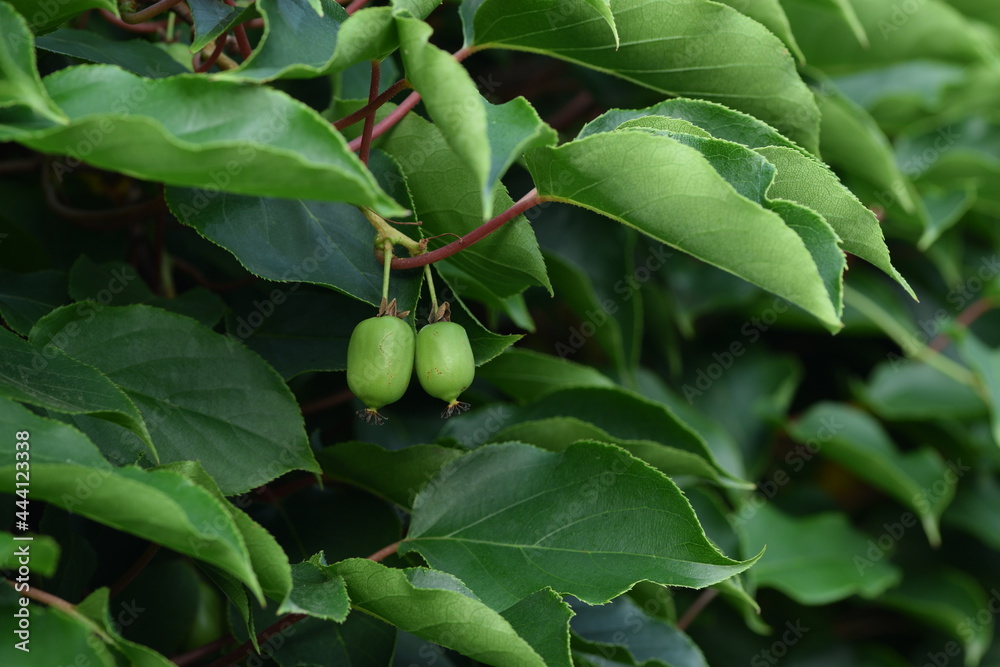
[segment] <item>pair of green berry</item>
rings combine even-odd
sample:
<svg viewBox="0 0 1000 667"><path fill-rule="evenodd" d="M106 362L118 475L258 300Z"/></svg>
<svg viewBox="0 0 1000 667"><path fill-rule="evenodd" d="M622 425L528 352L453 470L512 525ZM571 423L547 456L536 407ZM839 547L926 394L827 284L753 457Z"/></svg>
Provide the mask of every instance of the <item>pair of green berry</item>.
<svg viewBox="0 0 1000 667"><path fill-rule="evenodd" d="M414 367L421 386L430 395L443 400L448 404L441 417L447 417L467 409L468 405L458 401L458 397L474 380L475 362L467 333L461 325L450 321L439 321L426 325L415 335L412 327L398 316L386 314L364 320L358 324L351 336L348 348L347 379L349 388L367 407L358 414L364 419L380 423L384 419L377 410L400 399L407 389Z"/></svg>

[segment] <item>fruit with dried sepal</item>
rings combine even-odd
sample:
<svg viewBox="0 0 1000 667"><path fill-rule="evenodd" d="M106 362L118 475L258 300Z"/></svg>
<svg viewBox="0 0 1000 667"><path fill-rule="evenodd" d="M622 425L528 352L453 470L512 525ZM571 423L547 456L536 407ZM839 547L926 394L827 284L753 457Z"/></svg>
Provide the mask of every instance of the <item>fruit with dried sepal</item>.
<svg viewBox="0 0 1000 667"><path fill-rule="evenodd" d="M413 369L415 349L415 337L412 327L397 316L385 315L367 319L358 324L349 341L347 359L347 379L349 388L367 407L358 414L367 421L381 422L385 419L378 413L379 409L400 399L407 389Z"/></svg>
<svg viewBox="0 0 1000 667"><path fill-rule="evenodd" d="M475 361L467 333L461 325L450 321L439 321L423 327L417 335L415 360L418 380L425 391L432 396L445 401L449 404L441 415L446 418L468 409L468 404L459 402L458 398L472 383L475 373Z"/></svg>

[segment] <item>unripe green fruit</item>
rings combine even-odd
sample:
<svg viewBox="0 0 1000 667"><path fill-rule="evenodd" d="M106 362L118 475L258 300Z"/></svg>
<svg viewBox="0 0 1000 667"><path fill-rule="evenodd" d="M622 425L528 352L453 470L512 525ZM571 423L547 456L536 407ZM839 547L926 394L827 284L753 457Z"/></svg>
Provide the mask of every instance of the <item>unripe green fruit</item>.
<svg viewBox="0 0 1000 667"><path fill-rule="evenodd" d="M396 401L402 397L406 390L412 373L414 359L415 337L411 326L395 316L372 317L359 323L353 332L349 342L347 358L347 379L349 388L367 407L370 415L377 416L377 409Z"/></svg>
<svg viewBox="0 0 1000 667"><path fill-rule="evenodd" d="M472 383L475 373L475 361L467 333L461 325L451 322L438 322L426 326L418 332L416 347L416 366L418 380L426 392L449 403L448 415L460 406L456 398Z"/></svg>

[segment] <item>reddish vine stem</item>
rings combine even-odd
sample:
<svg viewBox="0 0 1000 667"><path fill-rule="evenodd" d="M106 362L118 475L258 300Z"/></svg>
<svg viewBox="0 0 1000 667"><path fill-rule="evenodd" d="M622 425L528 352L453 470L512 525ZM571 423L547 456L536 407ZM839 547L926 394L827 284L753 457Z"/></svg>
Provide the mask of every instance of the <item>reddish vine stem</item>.
<svg viewBox="0 0 1000 667"><path fill-rule="evenodd" d="M537 189L533 189L520 200L511 207L476 229L457 240L436 250L423 254L405 258L393 258L390 268L397 269L406 269L417 268L449 257L481 240L521 214L546 200L538 194Z"/></svg>
<svg viewBox="0 0 1000 667"><path fill-rule="evenodd" d="M171 266L187 274L202 286L212 291L221 292L236 290L254 283L259 279L256 275L249 275L247 277L224 283L215 282L206 277L198 268L184 260L176 257L171 257Z"/></svg>
<svg viewBox="0 0 1000 667"><path fill-rule="evenodd" d="M75 612L76 606L57 596L32 586L26 591L19 591L23 596L45 604L51 607L57 608L66 613L71 614ZM3 579L7 584L16 589L16 583L8 579Z"/></svg>
<svg viewBox="0 0 1000 667"><path fill-rule="evenodd" d="M109 598L116 598L142 571L151 561L161 548L159 544L154 543L150 543L136 561L111 587L109 591Z"/></svg>
<svg viewBox="0 0 1000 667"><path fill-rule="evenodd" d="M282 633L293 625L309 616L302 614L289 614L277 620L277 621L256 635L258 645L264 645L269 638ZM249 655L253 650L253 644L248 641L213 663L208 667L230 667ZM371 561L379 562L397 551L400 542L396 542L383 548L367 557Z"/></svg>
<svg viewBox="0 0 1000 667"><path fill-rule="evenodd" d="M246 30L243 24L240 24L234 27L233 34L235 35L241 56L245 62L252 54L252 48L247 37Z"/></svg>
<svg viewBox="0 0 1000 667"><path fill-rule="evenodd" d="M364 7L370 0L354 0L346 6L346 13L350 15Z"/></svg>
<svg viewBox="0 0 1000 667"><path fill-rule="evenodd" d="M167 11L183 0L162 0L142 10L136 12L123 14L121 18L126 24L137 24L142 23L159 15Z"/></svg>
<svg viewBox="0 0 1000 667"><path fill-rule="evenodd" d="M153 33L165 29L166 25L165 21L146 23L135 25L125 22L105 8L98 10L103 18L108 22L122 29L137 33Z"/></svg>
<svg viewBox="0 0 1000 667"><path fill-rule="evenodd" d="M1000 306L1000 302L996 299L992 297L982 297L966 308L956 319L957 322L965 327L969 327L984 314L997 307ZM950 341L950 336L946 333L942 333L935 337L928 346L932 349L939 352L945 348Z"/></svg>
<svg viewBox="0 0 1000 667"><path fill-rule="evenodd" d="M322 411L331 407L345 403L351 400L354 395L349 389L345 389L337 393L309 403L301 406L300 410L303 415L307 415Z"/></svg>
<svg viewBox="0 0 1000 667"><path fill-rule="evenodd" d="M373 130L375 125L376 107L372 106L379 94L381 72L381 66L380 62L376 60L371 60L371 72L369 98L368 106L371 107L365 119L364 127L361 139L361 143L359 156L362 162L367 165L369 161Z"/></svg>
<svg viewBox="0 0 1000 667"><path fill-rule="evenodd" d="M225 45L226 37L226 33L221 33L217 39L215 48L207 60L202 63L200 61L200 53L194 54L194 70L200 73L208 71L218 60L222 53Z"/></svg>
<svg viewBox="0 0 1000 667"><path fill-rule="evenodd" d="M417 92L413 92L391 113L374 127L372 134L372 139L377 138L399 123L420 101L422 96ZM461 62L474 52L471 47L465 47L452 54L457 62ZM356 151L360 150L362 142L362 138L357 138L349 143L351 150Z"/></svg>
<svg viewBox="0 0 1000 667"><path fill-rule="evenodd" d="M173 657L170 661L180 667L197 662L204 658L210 656L227 644L234 641L234 637L230 634L209 643Z"/></svg>
<svg viewBox="0 0 1000 667"><path fill-rule="evenodd" d="M370 114L373 109L376 110L381 107L402 90L410 87L410 83L405 79L398 81L359 110L332 123L336 129L341 130L354 124L364 119Z"/></svg>
<svg viewBox="0 0 1000 667"><path fill-rule="evenodd" d="M252 48L247 37L246 30L244 24L240 24L234 27L233 31L239 50L240 54L244 61L248 59L252 52ZM235 6L235 0L223 0L230 6Z"/></svg>
<svg viewBox="0 0 1000 667"><path fill-rule="evenodd" d="M374 126L371 136L372 140L379 137L393 127L405 117L419 102L421 98L419 93L413 92L395 109L385 118ZM359 137L349 143L349 147L354 151L359 151L363 139Z"/></svg>
<svg viewBox="0 0 1000 667"><path fill-rule="evenodd" d="M677 628L683 632L708 605L718 594L718 589L709 588L704 590L685 612L677 623Z"/></svg>

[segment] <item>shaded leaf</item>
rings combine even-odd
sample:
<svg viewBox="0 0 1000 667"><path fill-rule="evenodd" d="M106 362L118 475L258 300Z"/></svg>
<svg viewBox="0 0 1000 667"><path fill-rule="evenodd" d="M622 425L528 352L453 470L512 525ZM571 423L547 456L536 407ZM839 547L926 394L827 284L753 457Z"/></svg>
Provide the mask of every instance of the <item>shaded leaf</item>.
<svg viewBox="0 0 1000 667"><path fill-rule="evenodd" d="M967 332L958 342L958 347L961 354L982 382L986 392L986 398L992 417L992 432L994 441L1000 446L1000 350L988 347L971 333Z"/></svg>
<svg viewBox="0 0 1000 667"><path fill-rule="evenodd" d="M846 515L832 512L815 514L802 518L789 516L765 502L744 525L748 548L752 551L766 548L764 554L747 575L761 587L775 588L802 605L823 605L857 594L867 598L878 597L900 580L901 572L888 562L885 553L849 524Z"/></svg>
<svg viewBox="0 0 1000 667"><path fill-rule="evenodd" d="M253 353L189 319L147 306L110 307L99 309L94 303L88 308L67 307L48 315L32 331L32 342L38 345L53 343L69 355L100 370L124 391L142 413L161 461L199 460L225 494L237 494L265 483L291 469L319 470L308 446L298 405L282 379ZM58 335L71 329L77 332L73 337ZM271 460L271 465L261 467L257 460Z"/></svg>
<svg viewBox="0 0 1000 667"><path fill-rule="evenodd" d="M90 414L120 425L138 436L144 444L150 446L149 454L155 461L157 453L151 447L150 435L136 406L121 389L95 368L70 358L52 347L39 347L21 339L7 331L0 329L0 395L32 405L65 414Z"/></svg>
<svg viewBox="0 0 1000 667"><path fill-rule="evenodd" d="M293 199L277 199L218 193L213 197L201 190L167 188L167 199L176 216L208 239L233 253L248 271L267 279L284 282L304 282L328 286L342 293L377 307L381 300L382 284L382 268L374 254L374 230L362 213L355 207L343 204ZM417 274L396 276L390 286L390 298L396 298L403 310L411 309L416 302L421 277Z"/></svg>
<svg viewBox="0 0 1000 667"><path fill-rule="evenodd" d="M434 476L444 466L462 455L464 451L435 445L417 445L398 450L387 450L374 444L359 442L344 442L325 448L316 454L325 474L333 479L351 484L391 501L404 508L410 509L417 494Z"/></svg>
<svg viewBox="0 0 1000 667"><path fill-rule="evenodd" d="M0 270L0 315L12 331L26 336L37 320L58 307L66 303L66 276L62 271L46 270L22 274Z"/></svg>
<svg viewBox="0 0 1000 667"><path fill-rule="evenodd" d="M823 402L815 405L789 426L789 434L798 442L822 448L822 452L877 488L881 489L914 512L920 519L929 540L933 546L940 543L938 520L954 495L954 486L957 479L934 449L927 446L905 453L899 451L876 419L858 409L845 404Z"/></svg>
<svg viewBox="0 0 1000 667"><path fill-rule="evenodd" d="M167 470L147 471L132 467L113 468L85 436L65 425L59 425L56 430L46 426L47 421L5 401L0 401L0 418L8 429L23 429L32 432L31 498L58 506L116 529L128 532L217 566L238 578L260 598L262 594L260 585L254 573L244 541L223 505L208 492L179 474ZM6 494L14 492L15 450L11 448L2 454L0 465L3 475L0 487Z"/></svg>
<svg viewBox="0 0 1000 667"><path fill-rule="evenodd" d="M312 78L328 71L336 49L339 30L348 17L343 7L331 0L258 0L254 5L264 19L265 30L251 56L235 69L222 71L215 77L225 79L266 81L283 78ZM230 22L234 17L227 16L220 23ZM317 12L314 5L319 5L321 11Z"/></svg>
<svg viewBox="0 0 1000 667"><path fill-rule="evenodd" d="M992 599L988 601L985 593L976 580L964 573L949 567L908 574L898 587L888 592L878 602L898 610L941 630L961 643L965 650L964 664L969 667L980 664L981 659L992 642L994 626L991 618L987 623L982 622L981 610L992 609Z"/></svg>
<svg viewBox="0 0 1000 667"><path fill-rule="evenodd" d="M616 385L613 381L592 367L571 362L561 358L521 349L511 348L478 370L477 375L493 384L512 397L520 401L530 402L550 392L569 387L580 386L589 386L612 387Z"/></svg>
<svg viewBox="0 0 1000 667"><path fill-rule="evenodd" d="M164 50L145 40L137 39L122 41L109 39L91 31L63 28L35 40L38 48L94 63L101 63L115 65L138 75L150 78L159 78L190 72L191 68L186 68ZM217 2L223 6L228 8L228 5Z"/></svg>

